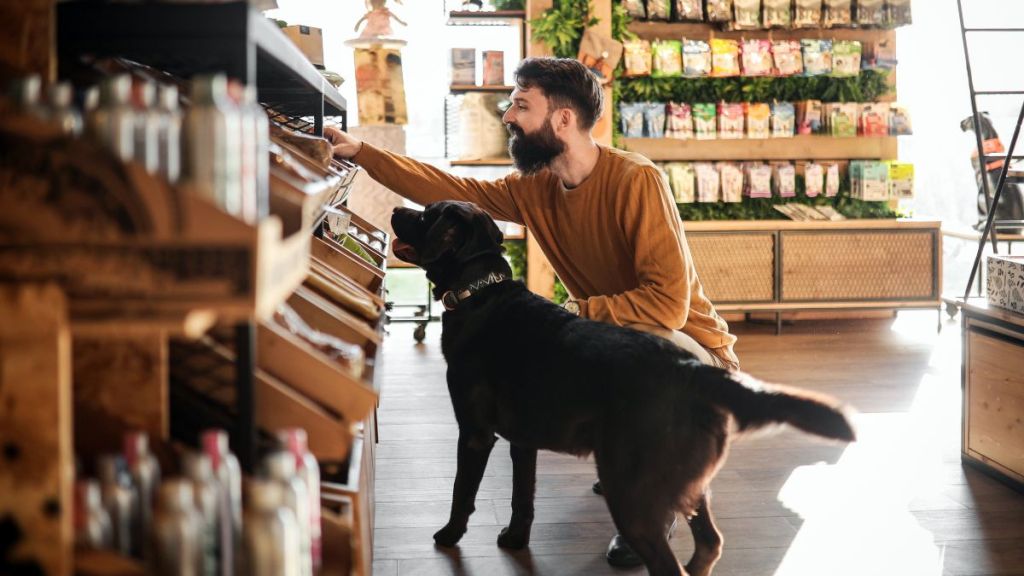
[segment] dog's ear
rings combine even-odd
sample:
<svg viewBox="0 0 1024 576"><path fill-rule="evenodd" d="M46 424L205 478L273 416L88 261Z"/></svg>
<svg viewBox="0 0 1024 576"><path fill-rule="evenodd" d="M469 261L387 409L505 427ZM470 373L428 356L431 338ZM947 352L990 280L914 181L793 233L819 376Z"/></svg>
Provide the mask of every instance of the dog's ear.
<svg viewBox="0 0 1024 576"><path fill-rule="evenodd" d="M495 252L500 253L504 238L502 233L491 216L474 205L467 203L455 203L451 208L451 214L460 220L460 224L465 232L465 238L461 245L456 252L457 258L462 262L484 253Z"/></svg>
<svg viewBox="0 0 1024 576"><path fill-rule="evenodd" d="M457 219L451 217L453 206L446 206L440 215L424 235L423 248L418 264L424 266L431 264L447 253L455 250L461 246L464 235Z"/></svg>

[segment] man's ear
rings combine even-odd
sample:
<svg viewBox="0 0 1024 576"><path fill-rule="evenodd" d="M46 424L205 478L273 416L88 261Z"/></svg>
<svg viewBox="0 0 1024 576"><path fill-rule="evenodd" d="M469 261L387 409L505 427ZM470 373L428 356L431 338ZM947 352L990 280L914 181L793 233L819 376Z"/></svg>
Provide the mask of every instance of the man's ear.
<svg viewBox="0 0 1024 576"><path fill-rule="evenodd" d="M551 119L553 123L553 130L557 133L565 130L569 128L574 128L577 124L576 114L574 110L568 107L559 109L552 114Z"/></svg>

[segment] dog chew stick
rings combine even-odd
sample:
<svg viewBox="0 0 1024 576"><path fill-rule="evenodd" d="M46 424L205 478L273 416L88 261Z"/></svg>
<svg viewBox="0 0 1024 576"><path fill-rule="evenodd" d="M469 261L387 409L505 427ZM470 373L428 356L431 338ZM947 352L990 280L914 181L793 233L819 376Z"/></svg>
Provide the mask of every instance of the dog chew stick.
<svg viewBox="0 0 1024 576"><path fill-rule="evenodd" d="M380 318L380 312L372 301L355 294L341 286L332 282L315 270L306 279L307 283L314 289L343 307L355 313L367 320L374 322Z"/></svg>

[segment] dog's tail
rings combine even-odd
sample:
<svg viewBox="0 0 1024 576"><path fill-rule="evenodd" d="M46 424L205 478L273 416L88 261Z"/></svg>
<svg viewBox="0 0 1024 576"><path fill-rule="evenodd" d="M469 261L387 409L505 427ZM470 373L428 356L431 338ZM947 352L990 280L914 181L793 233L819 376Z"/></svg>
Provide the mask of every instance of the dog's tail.
<svg viewBox="0 0 1024 576"><path fill-rule="evenodd" d="M730 372L707 366L700 366L698 370L696 381L701 383L700 392L712 403L724 409L733 415L740 432L757 430L775 424L789 424L803 431L827 438L849 442L856 441L856 433L849 419L849 409L830 396L780 385L767 384L741 372Z"/></svg>

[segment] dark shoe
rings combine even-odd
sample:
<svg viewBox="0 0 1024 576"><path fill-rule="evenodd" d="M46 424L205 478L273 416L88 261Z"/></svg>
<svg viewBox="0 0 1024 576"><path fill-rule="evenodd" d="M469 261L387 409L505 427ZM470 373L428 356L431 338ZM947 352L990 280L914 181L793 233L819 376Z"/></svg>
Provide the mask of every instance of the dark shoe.
<svg viewBox="0 0 1024 576"><path fill-rule="evenodd" d="M592 489L595 494L604 496L603 488L601 484L600 479L593 484Z"/></svg>
<svg viewBox="0 0 1024 576"><path fill-rule="evenodd" d="M635 567L643 565L643 561L629 545L620 534L616 534L610 542L606 555L607 561L611 566L624 568Z"/></svg>

